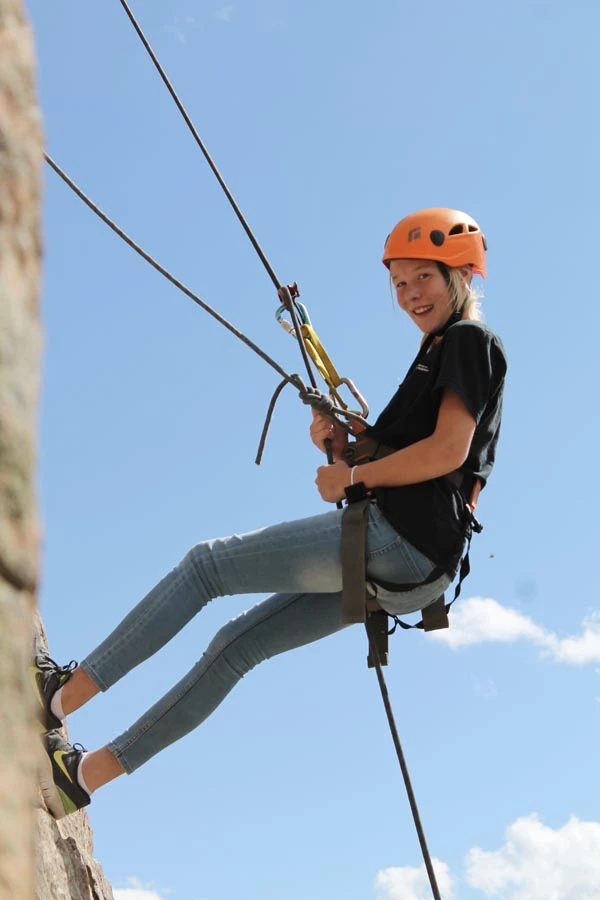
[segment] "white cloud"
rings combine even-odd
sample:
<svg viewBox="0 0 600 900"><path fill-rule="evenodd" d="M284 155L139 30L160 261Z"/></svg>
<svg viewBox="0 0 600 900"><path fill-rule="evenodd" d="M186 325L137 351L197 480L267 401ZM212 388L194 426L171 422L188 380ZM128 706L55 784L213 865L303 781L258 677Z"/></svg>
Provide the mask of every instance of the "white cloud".
<svg viewBox="0 0 600 900"><path fill-rule="evenodd" d="M500 897L504 900L596 900L600 895L600 822L583 822L572 816L560 829L554 830L544 824L535 813L516 820L505 832L505 844L497 851L484 851L479 848L470 849L466 859L466 879L470 886L481 889L486 897Z"/></svg>
<svg viewBox="0 0 600 900"><path fill-rule="evenodd" d="M230 22L232 18L234 9L233 5L227 5L220 8L216 11L215 15L217 19L226 22Z"/></svg>
<svg viewBox="0 0 600 900"><path fill-rule="evenodd" d="M471 888L481 891L481 897L490 897L499 900L597 900L600 896L600 822L584 822L573 816L561 828L553 829L543 823L536 813L519 818L506 829L504 845L497 851L485 851L477 847L470 849L465 858L465 881ZM431 890L425 867L382 868L377 874L374 884L377 900L431 900ZM454 900L461 892L447 865L435 858L433 862L439 889L444 900Z"/></svg>
<svg viewBox="0 0 600 900"><path fill-rule="evenodd" d="M526 640L537 646L556 661L574 665L581 665L600 661L600 613L595 613L583 621L581 634L560 638L553 632L537 624L529 617L514 609L505 607L490 598L475 597L458 604L451 617L451 627L447 630L432 632L429 637L454 648L489 642L502 643Z"/></svg>
<svg viewBox="0 0 600 900"><path fill-rule="evenodd" d="M419 868L413 867L392 867L383 869L378 872L374 883L377 900L430 900L431 890L429 879L424 865ZM439 860L432 858L437 884L444 900L454 900L453 881L447 865Z"/></svg>
<svg viewBox="0 0 600 900"><path fill-rule="evenodd" d="M140 879L136 877L129 877L127 881L130 887L113 889L114 900L164 900L161 894L151 889L144 887Z"/></svg>
<svg viewBox="0 0 600 900"><path fill-rule="evenodd" d="M560 661L577 664L581 664L600 661L600 615L597 612L583 621L583 633L577 637L568 637L558 641L554 654Z"/></svg>
<svg viewBox="0 0 600 900"><path fill-rule="evenodd" d="M114 900L164 900L164 898L155 891L135 888L124 888L122 889L113 889Z"/></svg>

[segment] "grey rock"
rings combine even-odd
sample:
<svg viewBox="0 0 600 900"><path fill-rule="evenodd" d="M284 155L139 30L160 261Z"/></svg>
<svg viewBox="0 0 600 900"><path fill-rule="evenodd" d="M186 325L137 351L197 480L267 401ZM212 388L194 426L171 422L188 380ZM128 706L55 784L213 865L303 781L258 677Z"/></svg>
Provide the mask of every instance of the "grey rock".
<svg viewBox="0 0 600 900"><path fill-rule="evenodd" d="M27 667L33 644L35 603L39 564L39 532L35 491L36 427L41 341L38 300L41 256L40 225L40 194L42 158L42 135L36 95L33 41L21 0L0 0L0 900L114 900L112 891L93 855L92 835L85 810L56 823L43 808L37 782L37 757L41 746L33 709L33 696L27 680Z"/></svg>

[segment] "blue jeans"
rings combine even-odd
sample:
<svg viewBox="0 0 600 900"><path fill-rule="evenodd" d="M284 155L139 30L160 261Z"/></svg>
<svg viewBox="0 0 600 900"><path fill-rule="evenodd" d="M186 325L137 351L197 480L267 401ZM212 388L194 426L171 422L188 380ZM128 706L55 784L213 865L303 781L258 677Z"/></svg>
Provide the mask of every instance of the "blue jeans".
<svg viewBox="0 0 600 900"><path fill-rule="evenodd" d="M129 613L108 638L80 664L103 692L167 643L213 598L234 594L278 592L228 623L218 632L194 667L132 726L107 746L129 774L158 752L204 722L234 686L253 666L275 655L320 639L342 629L340 544L342 510L267 527L249 533L200 543ZM433 563L396 533L373 501L369 508L367 572L370 577L404 584L421 582L433 570ZM379 603L390 613L407 613L426 606L444 591L451 579L445 576L429 585L420 585L408 593L396 594L378 589Z"/></svg>

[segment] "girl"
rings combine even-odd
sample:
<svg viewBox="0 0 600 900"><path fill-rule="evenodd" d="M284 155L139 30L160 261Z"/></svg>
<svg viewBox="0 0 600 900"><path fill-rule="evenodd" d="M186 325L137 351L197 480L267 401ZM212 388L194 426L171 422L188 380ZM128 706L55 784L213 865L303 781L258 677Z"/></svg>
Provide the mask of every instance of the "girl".
<svg viewBox="0 0 600 900"><path fill-rule="evenodd" d="M44 654L36 656L33 671L47 753L47 768L41 786L49 809L57 819L87 805L91 794L110 780L139 768L145 761L204 722L242 676L262 660L330 635L344 627L341 612L342 569L340 551L342 510L337 509L309 518L270 526L246 534L197 544L82 663L60 667ZM401 308L424 335L419 354L388 405L355 445L337 422L313 412L310 439L322 450L330 439L335 463L317 469L316 485L323 500L335 503L345 497L346 488L360 481L370 496L367 537L367 578L389 585L377 588L377 602L390 614L406 613L432 605L453 579L464 546L469 497L474 484L485 485L493 466L500 425L506 362L501 342L482 321L471 281L474 273L485 277L485 239L477 223L468 214L452 209L424 209L401 220L387 238L383 257ZM90 753L65 741L60 731L64 718L160 649L212 599L226 595L278 591L223 627L188 674L126 731L105 746ZM347 463L365 435L375 449L358 467ZM407 592L391 591L389 583L415 586Z"/></svg>

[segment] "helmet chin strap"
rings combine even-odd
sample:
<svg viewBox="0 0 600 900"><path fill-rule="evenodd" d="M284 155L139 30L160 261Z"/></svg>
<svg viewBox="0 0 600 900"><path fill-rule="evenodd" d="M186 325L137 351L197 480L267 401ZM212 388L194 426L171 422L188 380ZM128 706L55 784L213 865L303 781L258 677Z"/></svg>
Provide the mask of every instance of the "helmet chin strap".
<svg viewBox="0 0 600 900"><path fill-rule="evenodd" d="M462 309L453 311L445 323L436 332L431 332L429 336L432 338L434 338L442 336L450 326L461 320L462 316ZM463 306L464 309L464 303Z"/></svg>
<svg viewBox="0 0 600 900"><path fill-rule="evenodd" d="M449 267L444 263L440 261L436 261L436 265L443 276L448 288L452 289L452 285ZM459 306L453 311L452 317L458 316L458 318L453 318L453 322L459 320L462 316L466 305L467 297L465 296ZM469 286L465 281L465 287ZM444 329L447 326L443 326Z"/></svg>

